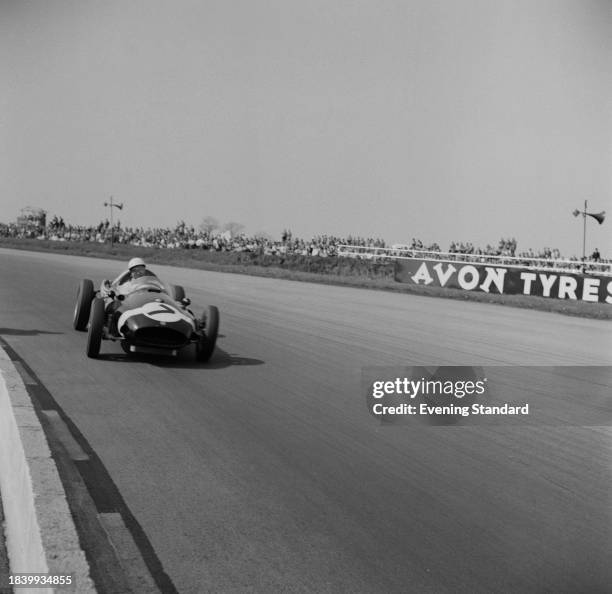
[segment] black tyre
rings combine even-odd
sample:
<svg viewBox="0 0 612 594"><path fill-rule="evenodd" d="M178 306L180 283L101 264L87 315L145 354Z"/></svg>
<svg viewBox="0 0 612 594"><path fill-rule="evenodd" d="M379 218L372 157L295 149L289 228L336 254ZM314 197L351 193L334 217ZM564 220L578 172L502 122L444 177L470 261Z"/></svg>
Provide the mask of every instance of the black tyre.
<svg viewBox="0 0 612 594"><path fill-rule="evenodd" d="M211 357L215 348L219 325L219 312L217 307L213 306L209 306L202 316L201 321L204 327L202 336L196 345L196 359L201 362L207 362Z"/></svg>
<svg viewBox="0 0 612 594"><path fill-rule="evenodd" d="M90 279L82 279L79 285L77 293L77 298L73 318L73 326L75 330L82 331L86 330L91 308L91 304L95 294L93 283Z"/></svg>
<svg viewBox="0 0 612 594"><path fill-rule="evenodd" d="M179 285L170 285L171 292L171 296L174 301L181 302L185 297L185 291L183 287Z"/></svg>
<svg viewBox="0 0 612 594"><path fill-rule="evenodd" d="M103 331L105 314L104 300L100 298L97 298L92 301L89 323L87 346L87 356L91 358L95 358L99 355Z"/></svg>

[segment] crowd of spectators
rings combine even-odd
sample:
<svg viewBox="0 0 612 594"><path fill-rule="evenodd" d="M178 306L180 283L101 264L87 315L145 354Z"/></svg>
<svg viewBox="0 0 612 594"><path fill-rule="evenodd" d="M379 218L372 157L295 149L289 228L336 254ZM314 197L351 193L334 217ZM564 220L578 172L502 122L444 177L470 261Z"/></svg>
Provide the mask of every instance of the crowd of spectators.
<svg viewBox="0 0 612 594"><path fill-rule="evenodd" d="M220 251L253 252L261 254L317 256L321 257L336 256L341 245L353 246L360 255L374 257L388 247L383 239L350 236L319 235L309 240L294 237L290 229L283 230L280 239L276 240L265 234L247 235L243 233L232 233L228 230L211 230L203 225L198 229L180 220L173 228L123 227L119 222L112 227L107 219L94 226L69 225L61 218L55 216L46 224L0 223L0 237L45 239L55 241L72 241L106 243L114 242L118 244L169 249L196 249ZM517 253L517 242L515 238L502 238L496 248L488 244L485 249L476 247L470 242L451 242L448 253L472 259L477 256L519 258L527 265L527 260L541 259L554 261L562 259L560 250L546 247L538 251L530 250ZM418 252L442 252L438 243L426 244L419 239L413 238L411 244L394 245L392 254L418 257ZM596 263L605 262L596 248L588 260ZM569 260L576 262L581 261L574 257Z"/></svg>
<svg viewBox="0 0 612 594"><path fill-rule="evenodd" d="M519 253L518 256L522 258L529 258L550 259L554 260L561 259L560 251L556 248L552 249L548 247L544 247L543 249L536 251L530 248L529 250Z"/></svg>
<svg viewBox="0 0 612 594"><path fill-rule="evenodd" d="M197 249L221 251L252 252L263 254L319 256L324 257L337 255L339 245L353 245L363 247L385 247L385 241L379 238L363 238L349 235L345 238L328 235L320 235L308 240L294 237L290 230L284 230L280 240L275 240L264 234L249 236L243 233L233 234L229 231L196 229L193 225L187 225L184 221L180 221L172 228L164 228L124 227L118 223L111 227L109 220L101 221L97 226L85 226L69 225L61 218L55 217L45 226L30 226L16 223L0 224L0 237L45 239L55 241L74 241L118 244L169 249Z"/></svg>
<svg viewBox="0 0 612 594"><path fill-rule="evenodd" d="M441 250L440 246L436 243L428 244L424 244L420 239L412 238L411 245L410 243L410 248L414 250L420 250L432 252L440 252Z"/></svg>
<svg viewBox="0 0 612 594"><path fill-rule="evenodd" d="M471 242L464 243L462 242L452 242L449 248L449 253L466 254L515 257L517 242L515 238L501 238L497 248L487 244L486 248L475 248Z"/></svg>

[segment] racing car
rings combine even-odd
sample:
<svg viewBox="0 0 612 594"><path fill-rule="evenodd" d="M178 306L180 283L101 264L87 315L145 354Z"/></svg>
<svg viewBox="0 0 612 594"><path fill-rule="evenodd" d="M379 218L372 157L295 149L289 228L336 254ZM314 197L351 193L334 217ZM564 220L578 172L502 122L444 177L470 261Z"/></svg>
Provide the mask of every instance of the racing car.
<svg viewBox="0 0 612 594"><path fill-rule="evenodd" d="M106 291L96 291L91 279L82 279L79 284L73 318L73 326L75 330L88 332L86 351L88 357L95 358L99 356L102 340L118 341L126 353L139 353L177 355L179 350L195 343L196 361L205 362L209 360L215 348L219 324L219 314L217 306L208 306L198 319L188 307L190 303L182 286L162 283L153 273L134 282L128 294L124 293L109 285Z"/></svg>

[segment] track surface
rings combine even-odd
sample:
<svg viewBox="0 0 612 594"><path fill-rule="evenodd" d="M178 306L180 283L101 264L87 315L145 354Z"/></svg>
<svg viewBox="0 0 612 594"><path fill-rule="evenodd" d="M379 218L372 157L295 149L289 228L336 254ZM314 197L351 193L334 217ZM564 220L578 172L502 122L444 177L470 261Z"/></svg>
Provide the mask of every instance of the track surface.
<svg viewBox="0 0 612 594"><path fill-rule="evenodd" d="M612 353L611 323L487 305L251 277L153 266L160 277L185 287L197 312L207 303L217 304L222 314L217 354L208 366L196 365L188 355L176 361L127 359L118 346L103 343L100 361L85 358L85 335L72 331L71 318L78 279L89 276L96 284L119 273L120 263L86 258L0 250L0 334L28 363L99 455L180 593L218 592L606 592L612 583L612 433L609 428L457 427L384 427L368 414L359 386L362 365L611 365Z"/></svg>

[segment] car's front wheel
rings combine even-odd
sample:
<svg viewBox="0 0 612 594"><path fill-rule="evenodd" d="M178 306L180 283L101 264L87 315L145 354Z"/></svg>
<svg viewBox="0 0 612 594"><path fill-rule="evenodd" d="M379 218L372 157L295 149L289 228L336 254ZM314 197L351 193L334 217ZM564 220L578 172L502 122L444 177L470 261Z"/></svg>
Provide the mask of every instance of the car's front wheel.
<svg viewBox="0 0 612 594"><path fill-rule="evenodd" d="M100 298L93 299L91 306L91 311L89 319L89 325L86 355L91 358L95 358L99 355L104 325L105 311L104 300Z"/></svg>
<svg viewBox="0 0 612 594"><path fill-rule="evenodd" d="M215 348L219 325L219 312L217 306L209 306L202 316L200 321L203 327L202 335L196 345L196 359L201 362L207 362L211 357Z"/></svg>
<svg viewBox="0 0 612 594"><path fill-rule="evenodd" d="M87 324L90 314L91 304L95 294L93 283L90 279L82 279L79 285L77 293L77 298L73 318L73 326L75 330L83 331L87 328Z"/></svg>

